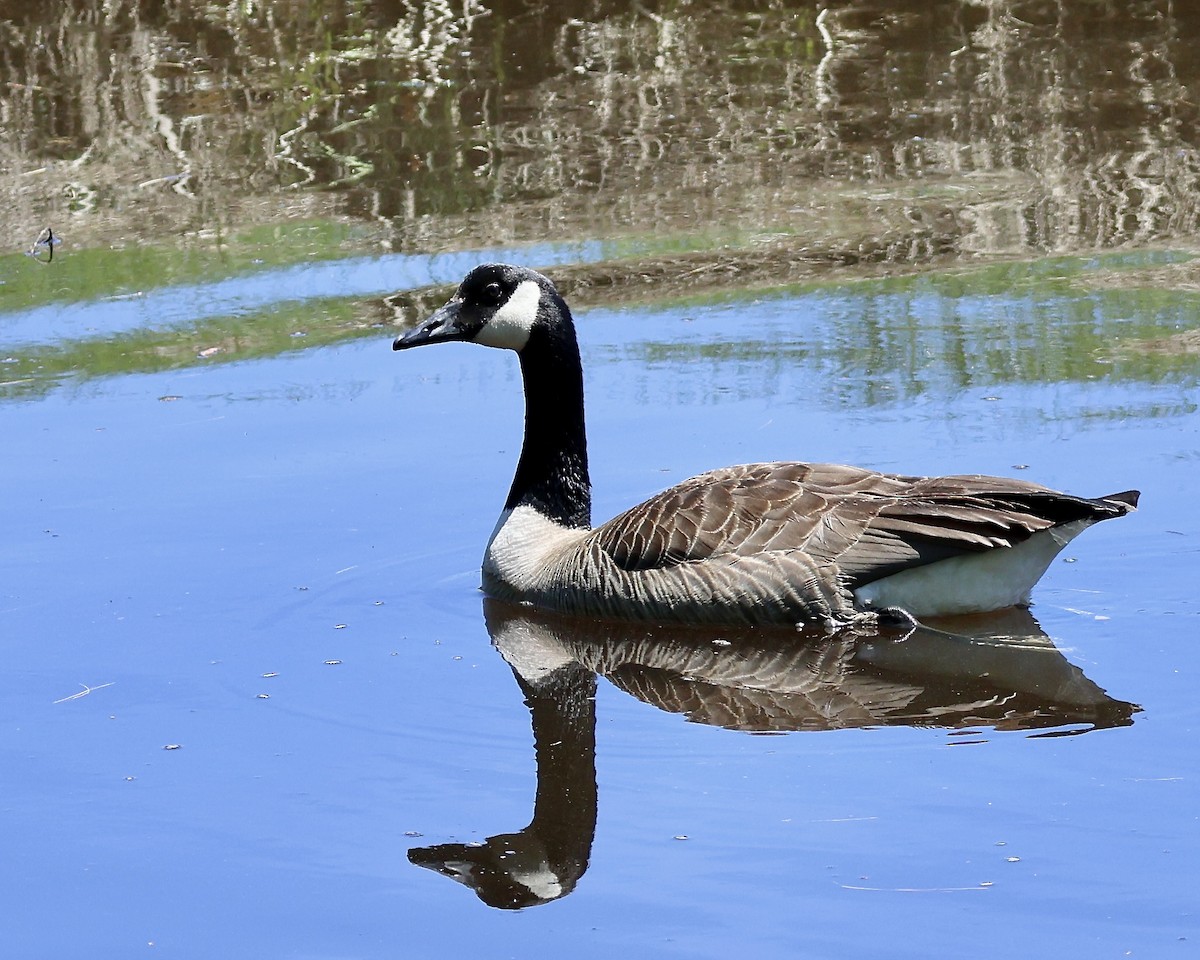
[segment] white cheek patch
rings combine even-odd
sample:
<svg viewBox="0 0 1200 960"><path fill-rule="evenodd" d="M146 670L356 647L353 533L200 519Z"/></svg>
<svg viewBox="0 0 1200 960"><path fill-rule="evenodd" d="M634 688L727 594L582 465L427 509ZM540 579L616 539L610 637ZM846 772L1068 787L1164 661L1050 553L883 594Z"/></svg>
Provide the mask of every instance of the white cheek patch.
<svg viewBox="0 0 1200 960"><path fill-rule="evenodd" d="M476 343L519 351L526 345L536 319L542 290L534 280L525 280L520 283L508 299L474 337Z"/></svg>

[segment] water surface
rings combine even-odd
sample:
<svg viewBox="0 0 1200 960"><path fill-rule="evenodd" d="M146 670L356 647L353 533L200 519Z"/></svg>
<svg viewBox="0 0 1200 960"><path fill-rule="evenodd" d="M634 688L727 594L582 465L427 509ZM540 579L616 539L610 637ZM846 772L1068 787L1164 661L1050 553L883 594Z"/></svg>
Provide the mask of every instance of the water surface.
<svg viewBox="0 0 1200 960"><path fill-rule="evenodd" d="M788 4L531 4L143 5L85 1L4 8L0 223L11 240L0 262L0 755L8 857L0 938L12 956L375 957L448 955L612 957L1189 957L1199 936L1196 729L1198 375L1194 15L1168 3ZM899 472L1012 474L1090 496L1140 486L1140 512L1086 532L1049 571L1027 616L865 636L676 631L563 621L483 602L477 566L516 463L523 406L514 358L463 344L393 355L395 328L424 314L475 259L497 256L547 268L579 309L597 519L708 467L777 457L846 462Z"/></svg>
<svg viewBox="0 0 1200 960"><path fill-rule="evenodd" d="M954 680L952 656L887 640L839 652L795 641L801 679L821 688L802 708L796 681L747 677L751 647L697 641L705 655L728 653L716 675L580 652L586 729L567 698L558 715L577 744L594 736L594 813L585 776L559 826L573 835L575 873L550 902L507 920L460 887L412 865L424 849L518 833L534 816L534 793L555 791L554 763L536 765L526 696L496 649L476 590L478 557L506 488L519 440L520 388L511 357L466 345L394 356L387 335L251 362L87 381L0 408L13 470L7 473L5 764L16 771L5 806L21 882L9 940L25 953L75 943L55 920L66 902L101 953L129 953L152 941L176 954L379 955L479 950L607 955L625 945L664 955L717 956L748 937L766 955L917 955L968 949L985 956L1180 951L1196 933L1192 666L1194 518L1186 499L1196 460L1196 382L1170 358L1133 362L1143 330L1129 321L1091 357L1105 368L1041 378L990 364L984 346L1005 339L1014 358L1026 353L1021 330L1051 330L1070 353L1078 331L1037 312L1065 295L1029 274L1022 296L984 296L967 276L911 284L863 283L639 309L593 310L581 315L599 516L709 464L801 455L901 470L1013 472L1089 494L1143 484L1144 510L1081 537L1038 588L1032 629L1082 696L1034 688L993 666ZM843 316L874 317L884 343L961 341L957 371L935 350L909 350L879 391L863 393L867 359L844 346ZM1114 297L1090 292L1086 335L1105 330Z"/></svg>

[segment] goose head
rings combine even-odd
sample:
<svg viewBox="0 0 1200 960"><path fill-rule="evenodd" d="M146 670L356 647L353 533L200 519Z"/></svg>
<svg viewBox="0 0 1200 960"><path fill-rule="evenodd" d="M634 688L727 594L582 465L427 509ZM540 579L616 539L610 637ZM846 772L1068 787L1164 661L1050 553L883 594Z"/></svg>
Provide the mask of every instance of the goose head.
<svg viewBox="0 0 1200 960"><path fill-rule="evenodd" d="M521 352L538 330L553 334L568 323L566 309L552 282L541 274L526 268L505 264L483 264L473 269L464 279L450 300L414 329L397 338L392 345L395 351L428 344L453 341L471 342Z"/></svg>

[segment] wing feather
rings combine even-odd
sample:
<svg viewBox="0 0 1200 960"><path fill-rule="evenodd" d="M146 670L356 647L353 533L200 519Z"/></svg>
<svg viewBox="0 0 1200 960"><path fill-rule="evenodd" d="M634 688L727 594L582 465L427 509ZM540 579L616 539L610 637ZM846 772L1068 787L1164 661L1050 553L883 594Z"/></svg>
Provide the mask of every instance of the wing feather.
<svg viewBox="0 0 1200 960"><path fill-rule="evenodd" d="M588 538L621 569L631 572L698 563L720 557L731 563L740 558L773 554L802 554L819 564L835 566L844 584L853 588L899 571L960 554L1010 546L1045 528L1083 518L1099 519L1124 513L1129 506L1118 498L1094 500L1062 494L1023 480L975 476L924 478L885 474L848 466L795 463L765 463L724 468L694 477L662 492L596 528Z"/></svg>

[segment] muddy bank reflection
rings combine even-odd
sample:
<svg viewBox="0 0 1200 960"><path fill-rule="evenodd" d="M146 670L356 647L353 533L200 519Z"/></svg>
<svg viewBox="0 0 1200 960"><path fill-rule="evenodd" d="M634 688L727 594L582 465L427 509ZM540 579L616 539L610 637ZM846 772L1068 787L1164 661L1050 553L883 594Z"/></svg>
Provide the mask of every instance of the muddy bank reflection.
<svg viewBox="0 0 1200 960"><path fill-rule="evenodd" d="M570 893L587 868L597 820L595 697L598 676L642 701L695 722L755 733L828 730L891 725L1029 731L1038 736L1074 734L1131 724L1138 706L1112 698L1065 658L1027 610L941 622L938 627L886 628L874 634L710 629L578 620L490 600L484 602L485 619L493 644L511 667L531 713L537 764L537 785L532 822L520 831L495 835L482 843L447 843L410 849L409 860L465 884L490 906L511 910L548 902Z"/></svg>

